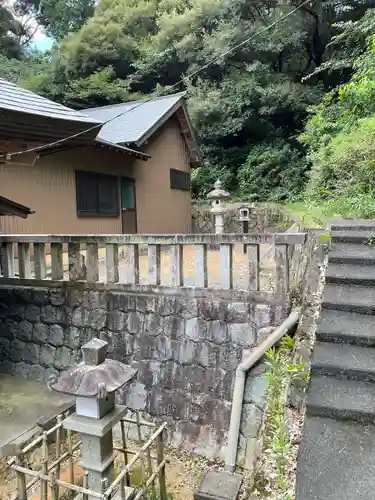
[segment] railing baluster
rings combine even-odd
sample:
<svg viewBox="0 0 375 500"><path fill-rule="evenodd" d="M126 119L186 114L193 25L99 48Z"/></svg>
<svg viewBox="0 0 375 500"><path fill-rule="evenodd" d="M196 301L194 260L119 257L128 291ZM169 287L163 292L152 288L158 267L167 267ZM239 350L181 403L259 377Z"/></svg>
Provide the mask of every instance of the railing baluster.
<svg viewBox="0 0 375 500"><path fill-rule="evenodd" d="M107 282L112 283L117 283L119 280L119 272L118 261L119 263L118 254L118 244L106 244L106 264L107 278Z"/></svg>
<svg viewBox="0 0 375 500"><path fill-rule="evenodd" d="M176 245L171 245L170 249L171 261L171 270L172 274L171 281L171 286L179 287L183 286L184 282L183 269L183 245L175 244Z"/></svg>
<svg viewBox="0 0 375 500"><path fill-rule="evenodd" d="M289 289L289 281L288 260L287 245L279 244L275 246L275 252L276 274L276 293L281 294L288 293Z"/></svg>
<svg viewBox="0 0 375 500"><path fill-rule="evenodd" d="M62 243L51 243L51 270L52 280L61 280L64 278L63 259L63 247Z"/></svg>
<svg viewBox="0 0 375 500"><path fill-rule="evenodd" d="M40 280L45 280L47 275L46 268L45 245L45 243L34 243L33 248L34 246L34 257L35 275L35 279Z"/></svg>
<svg viewBox="0 0 375 500"><path fill-rule="evenodd" d="M19 273L19 277L22 278L29 279L31 276L31 268L30 247L30 243L18 243L18 253Z"/></svg>
<svg viewBox="0 0 375 500"><path fill-rule="evenodd" d="M220 284L221 288L228 289L233 289L233 244L220 244Z"/></svg>
<svg viewBox="0 0 375 500"><path fill-rule="evenodd" d="M99 279L99 270L98 247L98 243L88 243L86 246L86 257L87 279L88 282L97 282Z"/></svg>
<svg viewBox="0 0 375 500"><path fill-rule="evenodd" d="M194 286L202 288L207 288L208 284L207 256L207 247L206 243L201 245L194 245L195 256L194 277Z"/></svg>
<svg viewBox="0 0 375 500"><path fill-rule="evenodd" d="M127 245L125 250L127 266L126 264L126 283L131 284L139 284L139 249L138 244L130 244L132 245Z"/></svg>
<svg viewBox="0 0 375 500"><path fill-rule="evenodd" d="M259 274L260 262L260 258L259 245L247 245L247 249L249 276L249 290L259 291L260 287L260 279Z"/></svg>
<svg viewBox="0 0 375 500"><path fill-rule="evenodd" d="M80 252L80 243L69 243L68 246L69 273L69 280L72 281L85 280L87 276L86 267L84 263L84 259Z"/></svg>
<svg viewBox="0 0 375 500"><path fill-rule="evenodd" d="M9 278L14 277L15 273L14 258L14 247L13 243L4 243L2 247L2 260L3 274L4 278Z"/></svg>
<svg viewBox="0 0 375 500"><path fill-rule="evenodd" d="M161 250L160 245L148 245L148 284L153 285L159 286L161 282Z"/></svg>

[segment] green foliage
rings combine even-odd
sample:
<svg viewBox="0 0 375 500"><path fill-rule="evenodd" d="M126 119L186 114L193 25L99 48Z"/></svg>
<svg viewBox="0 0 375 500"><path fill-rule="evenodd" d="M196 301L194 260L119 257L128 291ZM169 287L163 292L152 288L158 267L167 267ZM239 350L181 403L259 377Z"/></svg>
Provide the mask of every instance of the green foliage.
<svg viewBox="0 0 375 500"><path fill-rule="evenodd" d="M304 188L306 181L307 165L302 151L292 147L290 144L284 141L276 141L272 143L267 142L256 146L251 150L244 165L240 169L238 173L240 194L242 198L254 201L262 201L266 200L279 201L285 200L297 195Z"/></svg>

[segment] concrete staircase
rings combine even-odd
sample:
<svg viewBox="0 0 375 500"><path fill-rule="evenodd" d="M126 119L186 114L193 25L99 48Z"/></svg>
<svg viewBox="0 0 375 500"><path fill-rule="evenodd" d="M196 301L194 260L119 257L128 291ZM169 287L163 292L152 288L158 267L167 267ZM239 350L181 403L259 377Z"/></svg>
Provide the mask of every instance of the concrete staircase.
<svg viewBox="0 0 375 500"><path fill-rule="evenodd" d="M320 320L311 368L312 373L307 401L307 416L297 464L297 500L374 500L375 496L375 281L375 221L362 221L355 220L340 222L332 226L332 248L330 252Z"/></svg>

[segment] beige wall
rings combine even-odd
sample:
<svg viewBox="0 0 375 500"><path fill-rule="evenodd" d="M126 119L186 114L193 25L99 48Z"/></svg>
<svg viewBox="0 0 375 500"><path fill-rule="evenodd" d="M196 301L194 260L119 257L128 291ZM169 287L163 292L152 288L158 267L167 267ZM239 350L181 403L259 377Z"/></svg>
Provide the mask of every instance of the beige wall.
<svg viewBox="0 0 375 500"><path fill-rule="evenodd" d="M40 233L44 234L69 233L111 233L117 234L122 232L121 217L77 217L76 204L75 170L80 169L119 175L132 176L132 166L133 160L130 156L91 146L40 157L33 167L16 164L0 164L0 194L9 198L30 208L37 212L26 219L7 217L0 217L0 231L8 233Z"/></svg>
<svg viewBox="0 0 375 500"><path fill-rule="evenodd" d="M136 188L138 231L144 233L191 233L191 192L179 190L170 188L170 168L188 171L190 167L188 153L177 122L173 117L150 139L149 144L142 148L144 152L149 154L153 157L145 163L137 159L134 170L136 182Z"/></svg>
<svg viewBox="0 0 375 500"><path fill-rule="evenodd" d="M28 207L37 212L26 219L7 217L0 217L0 232L11 233L57 234L91 233L118 234L122 232L121 214L117 217L78 217L76 211L75 169L94 171L133 178L136 182L137 225L139 233L191 233L191 193L170 188L170 168L189 171L189 157L176 120L172 117L152 138L142 150L153 157L147 161L143 161L118 152L98 147L90 146L40 157L34 167L17 164L0 164L0 194Z"/></svg>

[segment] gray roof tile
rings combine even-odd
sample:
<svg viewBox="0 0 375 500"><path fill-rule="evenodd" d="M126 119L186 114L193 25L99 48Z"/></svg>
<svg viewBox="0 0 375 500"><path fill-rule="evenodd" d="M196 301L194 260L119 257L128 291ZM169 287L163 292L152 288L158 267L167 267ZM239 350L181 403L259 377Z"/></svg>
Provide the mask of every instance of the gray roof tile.
<svg viewBox="0 0 375 500"><path fill-rule="evenodd" d="M4 79L0 78L0 108L20 112L62 120L75 121L90 124L94 124L99 123L94 116L87 116L81 112L75 111L58 103L52 101L20 87Z"/></svg>
<svg viewBox="0 0 375 500"><path fill-rule="evenodd" d="M156 98L146 102L142 101L134 101L120 104L82 110L85 114L98 120L104 122L119 115L119 116L103 126L98 134L98 138L115 143L141 143L144 136L151 129L170 112L172 108L182 100L184 93L177 94Z"/></svg>

